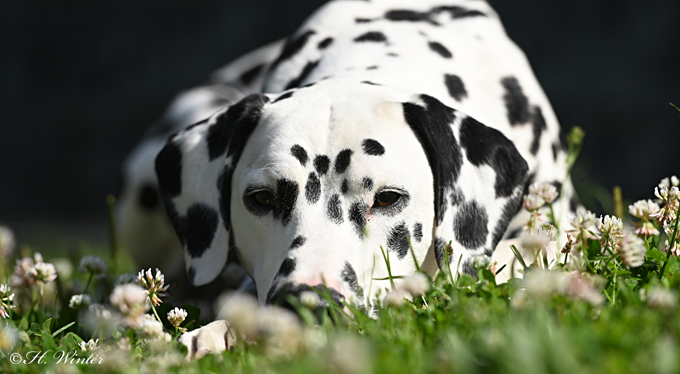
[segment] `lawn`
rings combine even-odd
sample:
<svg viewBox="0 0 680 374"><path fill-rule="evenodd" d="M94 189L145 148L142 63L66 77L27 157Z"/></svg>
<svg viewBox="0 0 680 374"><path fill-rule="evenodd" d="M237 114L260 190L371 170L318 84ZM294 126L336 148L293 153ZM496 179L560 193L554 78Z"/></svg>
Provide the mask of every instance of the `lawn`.
<svg viewBox="0 0 680 374"><path fill-rule="evenodd" d="M15 373L108 373L233 373L413 373L436 372L473 373L680 373L679 352L680 324L677 297L680 290L678 216L680 197L677 178L670 178L650 187L650 198L624 207L620 198L614 200L615 216L598 217L582 209L572 222L573 229L557 264L546 264L541 254L559 229L559 222L551 222L550 215L538 211L549 207L556 192L544 185L533 185L523 207L532 213L521 246L539 255L529 265L514 247L525 278L496 285L494 273L508 272L481 258L475 264L479 275L476 279L445 266L433 280L421 273L404 280L403 286L390 290L367 312L348 305L316 308L324 293L307 295L296 303L300 319L276 307L259 308L246 298L225 309L231 323L228 332L232 346L228 351L186 360L187 348L177 340L183 329L193 330L212 321L198 320L199 310L189 305L175 306L163 301L167 288L161 273L140 271L136 276L120 276L129 271L139 271L117 251L104 251L108 255L82 257L77 264L62 258L45 258L27 248L13 261L5 260L0 266L4 280L0 290L0 372ZM570 137L570 166L577 156L582 138L574 131Z"/></svg>

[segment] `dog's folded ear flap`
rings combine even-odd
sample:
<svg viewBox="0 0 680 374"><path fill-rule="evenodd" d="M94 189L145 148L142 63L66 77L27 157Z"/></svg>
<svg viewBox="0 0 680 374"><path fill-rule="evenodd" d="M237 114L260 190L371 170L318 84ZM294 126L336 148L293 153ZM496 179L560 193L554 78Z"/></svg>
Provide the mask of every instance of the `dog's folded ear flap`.
<svg viewBox="0 0 680 374"><path fill-rule="evenodd" d="M165 146L157 156L155 166L161 196L167 213L185 251L185 257L188 280L197 287L210 282L219 275L226 263L229 247L231 180L236 164L247 139L259 120L259 115L263 106L268 100L267 96L255 94L247 97L230 107L219 111L206 120L188 127L170 137Z"/></svg>
<svg viewBox="0 0 680 374"><path fill-rule="evenodd" d="M405 119L422 145L433 173L435 201L434 249L439 266L444 266L444 256L448 255L451 268L476 276L476 272L471 265L472 257L482 254L490 256L506 230L510 221L521 207L523 186L527 177L528 165L512 142L499 131L484 125L473 118L446 106L436 99L426 95L419 95L403 105Z"/></svg>

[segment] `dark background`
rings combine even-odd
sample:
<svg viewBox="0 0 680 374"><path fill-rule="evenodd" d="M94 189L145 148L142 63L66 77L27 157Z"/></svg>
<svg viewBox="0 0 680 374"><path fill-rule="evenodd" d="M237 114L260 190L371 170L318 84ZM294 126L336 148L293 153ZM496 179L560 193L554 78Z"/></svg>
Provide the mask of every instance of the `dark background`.
<svg viewBox="0 0 680 374"><path fill-rule="evenodd" d="M50 227L51 223L89 224L101 228L106 221L105 196L115 190L121 161L178 91L202 83L213 70L249 50L292 33L323 0L174 1L55 1L5 0L0 3L0 221L15 227L25 241L32 226ZM627 200L653 197L653 188L661 178L680 171L680 119L668 102L680 103L680 1L618 0L599 1L491 0L504 22L508 33L526 52L565 130L579 125L588 133L575 175L575 183L587 206L601 214L609 207L607 192L619 184Z"/></svg>

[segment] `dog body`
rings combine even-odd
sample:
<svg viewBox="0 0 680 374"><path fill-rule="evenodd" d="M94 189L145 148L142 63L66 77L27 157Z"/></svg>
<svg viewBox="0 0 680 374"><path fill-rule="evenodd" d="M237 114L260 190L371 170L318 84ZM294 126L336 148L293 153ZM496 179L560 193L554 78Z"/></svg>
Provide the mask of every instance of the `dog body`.
<svg viewBox="0 0 680 374"><path fill-rule="evenodd" d="M393 275L409 275L419 266L432 274L448 260L452 268L475 275L471 262L476 255L491 256L499 241L519 231L528 217L520 212L522 193L530 181L547 181L564 187L557 216L567 214L566 202L573 193L565 174L565 151L559 140L559 126L548 101L535 78L524 55L506 35L496 13L482 0L439 1L378 1L332 1L315 13L287 42L280 54L269 65L263 80L264 94L253 94L172 136L156 160L156 170L165 208L184 248L188 277L195 286L211 282L223 269L229 250L234 250L247 272L254 278L262 305L325 283L336 299L350 301L363 308L371 308L374 299L389 286L386 255Z"/></svg>

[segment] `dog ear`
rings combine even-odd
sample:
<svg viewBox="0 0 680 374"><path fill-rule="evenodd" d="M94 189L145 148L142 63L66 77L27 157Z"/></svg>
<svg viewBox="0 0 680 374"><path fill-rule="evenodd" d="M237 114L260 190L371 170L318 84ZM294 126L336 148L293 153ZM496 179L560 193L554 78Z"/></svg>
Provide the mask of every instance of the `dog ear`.
<svg viewBox="0 0 680 374"><path fill-rule="evenodd" d="M471 265L471 260L474 256L482 254L490 256L506 230L510 221L521 206L523 186L527 177L528 165L511 141L498 130L485 126L473 118L446 106L436 99L426 95L421 95L403 105L404 117L423 147L433 174L435 202L434 250L440 269L444 262L444 256L448 254L451 268L476 276L476 272ZM452 253L447 250L450 242Z"/></svg>
<svg viewBox="0 0 680 374"><path fill-rule="evenodd" d="M167 213L184 249L187 273L190 282L195 286L204 285L217 277L225 265L229 249L231 179L235 168L247 140L259 121L261 111L268 98L259 94L253 94L233 105L216 113L206 120L191 126L170 137L165 146L157 156L155 166L161 196Z"/></svg>

